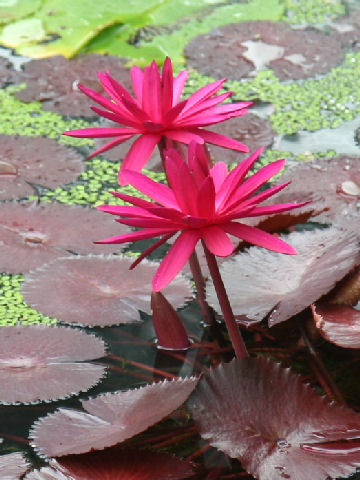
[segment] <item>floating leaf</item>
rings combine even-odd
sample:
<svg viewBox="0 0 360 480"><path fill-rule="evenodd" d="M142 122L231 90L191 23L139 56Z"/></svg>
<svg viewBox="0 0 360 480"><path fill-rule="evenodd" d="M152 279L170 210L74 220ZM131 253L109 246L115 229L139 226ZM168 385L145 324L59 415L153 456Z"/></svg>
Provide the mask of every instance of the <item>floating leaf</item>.
<svg viewBox="0 0 360 480"><path fill-rule="evenodd" d="M33 204L3 203L0 207L0 236L1 240L0 259L0 271L11 273L23 273L56 258L66 255L69 251L82 254L91 253L113 252L119 249L118 246L113 247L94 245L94 241L105 236L111 236L119 234L119 228L125 233L129 229L116 223L110 216L106 216L94 209L77 206L71 206L63 204L43 204L37 205Z"/></svg>
<svg viewBox="0 0 360 480"><path fill-rule="evenodd" d="M360 437L360 415L345 407L329 403L325 397L320 397L296 375L267 359L246 358L241 360L235 360L210 371L199 383L189 402L190 409L199 427L201 436L211 444L231 457L239 459L246 470L260 480L286 479L307 480L350 475L360 464L360 448L347 448L346 440L351 440ZM329 447L324 446L324 442L331 442ZM333 442L340 443L331 449Z"/></svg>
<svg viewBox="0 0 360 480"><path fill-rule="evenodd" d="M93 449L97 450L114 445L136 435L162 419L183 404L197 384L198 379L193 377L170 381L166 380L141 387L137 389L120 392L102 394L97 397L80 402L88 413L62 408L51 414L39 420L33 425L31 435L35 448L45 455L50 456L61 456L71 454L85 453Z"/></svg>
<svg viewBox="0 0 360 480"><path fill-rule="evenodd" d="M38 471L32 472L25 477L25 480L103 480L107 479L116 480L182 480L194 475L194 469L191 463L176 457L163 453L158 453L147 451L122 450L118 448L113 448L98 452L93 452L82 455L71 455L58 461L54 460L50 461L51 468L45 467Z"/></svg>
<svg viewBox="0 0 360 480"><path fill-rule="evenodd" d="M41 137L25 137L0 135L1 150L0 155L0 200L11 199L18 197L22 197L34 193L33 188L27 183L53 188L74 180L84 169L83 157L75 150L60 144L54 140Z"/></svg>
<svg viewBox="0 0 360 480"><path fill-rule="evenodd" d="M118 57L92 54L88 55L82 55L70 60L60 56L44 59L31 61L25 64L23 71L17 73L16 78L17 82L26 82L26 88L14 94L20 101L29 102L36 100L41 102L45 110L52 111L64 115L88 117L94 117L94 113L90 108L92 102L76 87L79 82L100 93L104 93L100 82L97 77L97 72L109 70L116 80L127 88L131 86L129 70L123 66L123 60Z"/></svg>
<svg viewBox="0 0 360 480"><path fill-rule="evenodd" d="M225 76L235 80L254 75L257 71L268 68L273 69L276 76L283 80L306 78L316 74L329 72L331 68L341 63L344 57L344 52L336 39L312 29L295 30L288 26L279 22L252 21L223 26L212 33L193 38L185 49L185 54L190 65L204 75L220 78Z"/></svg>
<svg viewBox="0 0 360 480"><path fill-rule="evenodd" d="M289 256L271 252L257 247L251 247L246 253L238 255L232 260L225 262L221 265L221 273L235 314L247 316L255 321L260 321L272 310L269 319L270 326L283 321L298 313L332 289L337 281L341 280L360 260L358 252L358 242L354 236L335 227L326 229L303 232L294 232L286 237L286 241L298 251L297 255ZM220 311L213 285L209 282L207 291L209 303Z"/></svg>
<svg viewBox="0 0 360 480"><path fill-rule="evenodd" d="M151 310L150 304L152 287L151 283L158 266L155 262L144 261L134 270L128 270L133 262L132 258L118 255L114 256L103 256L69 257L58 259L26 275L22 291L26 302L45 315L56 318L64 322L85 326L106 326L140 321L139 309L149 314ZM179 275L163 292L175 307L181 307L187 298L191 297L190 283Z"/></svg>
<svg viewBox="0 0 360 480"><path fill-rule="evenodd" d="M88 363L77 363L105 356L104 343L96 337L81 331L68 328L36 326L1 327L0 346L0 403L25 403L54 400L87 390L99 381L104 373L106 367Z"/></svg>
<svg viewBox="0 0 360 480"><path fill-rule="evenodd" d="M22 453L16 452L11 454L1 455L0 458L0 476L1 480L19 480L24 473L29 469L29 465Z"/></svg>
<svg viewBox="0 0 360 480"><path fill-rule="evenodd" d="M343 348L360 348L360 311L348 306L325 304L321 304L312 306L314 321L322 336L327 340Z"/></svg>
<svg viewBox="0 0 360 480"><path fill-rule="evenodd" d="M21 18L29 15L38 10L41 4L41 0L4 0L0 2L0 23L8 23Z"/></svg>

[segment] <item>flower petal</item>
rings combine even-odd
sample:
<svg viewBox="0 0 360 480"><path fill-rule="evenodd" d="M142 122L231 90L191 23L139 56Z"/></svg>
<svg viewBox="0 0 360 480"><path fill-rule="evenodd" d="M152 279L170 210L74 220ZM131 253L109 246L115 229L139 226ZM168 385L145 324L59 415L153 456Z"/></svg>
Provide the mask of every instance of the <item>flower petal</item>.
<svg viewBox="0 0 360 480"><path fill-rule="evenodd" d="M205 179L200 188L197 194L196 202L197 206L197 215L200 217L204 217L209 220L214 217L215 209L215 188L213 178L209 176ZM191 200L194 202L194 198Z"/></svg>
<svg viewBox="0 0 360 480"><path fill-rule="evenodd" d="M257 228L242 224L234 222L230 222L223 225L223 229L228 233L244 240L250 243L276 252L294 255L298 252L291 246L279 238L261 230Z"/></svg>
<svg viewBox="0 0 360 480"><path fill-rule="evenodd" d="M137 129L130 128L114 127L106 128L98 127L93 128L89 128L69 131L67 131L62 134L81 138L103 138L119 136L124 135L130 136L130 137L138 133Z"/></svg>
<svg viewBox="0 0 360 480"><path fill-rule="evenodd" d="M150 157L155 147L160 140L162 135L152 134L144 134L137 138L131 147L124 159L119 173L119 181L120 185L125 185L124 180L122 173L125 169L128 169L136 171L140 171L144 166Z"/></svg>
<svg viewBox="0 0 360 480"><path fill-rule="evenodd" d="M213 144L243 152L248 152L249 150L245 145L233 139L223 135L204 129L196 128L190 128L189 131L197 135L203 139L203 141Z"/></svg>
<svg viewBox="0 0 360 480"><path fill-rule="evenodd" d="M138 231L135 231L130 233L108 238L103 240L92 242L98 244L120 244L128 242L134 242L140 240L151 238L162 235L168 234L174 230L169 229L159 228L150 228Z"/></svg>
<svg viewBox="0 0 360 480"><path fill-rule="evenodd" d="M168 252L162 261L153 279L153 289L156 293L166 287L176 276L183 267L193 252L197 243L201 237L199 231L195 230L188 230L182 232Z"/></svg>
<svg viewBox="0 0 360 480"><path fill-rule="evenodd" d="M172 66L170 58L166 57L163 67L162 74L162 115L164 115L172 108L173 104L173 83L174 83Z"/></svg>
<svg viewBox="0 0 360 480"><path fill-rule="evenodd" d="M196 106L201 102L202 102L210 97L219 90L220 90L227 78L223 78L214 82L203 87L198 90L187 99L186 107L184 108L184 112L189 110Z"/></svg>
<svg viewBox="0 0 360 480"><path fill-rule="evenodd" d="M173 105L177 104L182 94L186 81L188 77L188 72L189 71L185 70L181 72L180 72L174 80L173 87Z"/></svg>
<svg viewBox="0 0 360 480"><path fill-rule="evenodd" d="M132 137L134 135L123 135L123 136L115 138L115 139L107 143L101 147L90 154L87 158L87 160L88 160L110 149L119 145Z"/></svg>
<svg viewBox="0 0 360 480"><path fill-rule="evenodd" d="M182 143L188 144L192 141L195 141L196 143L203 144L204 142L202 136L187 130L183 130L179 129L181 130L166 130L164 133L165 136L173 140L178 141ZM201 132L200 128L198 132Z"/></svg>
<svg viewBox="0 0 360 480"><path fill-rule="evenodd" d="M142 103L142 98L143 82L143 78L144 76L142 70L137 66L133 66L130 71L132 87L135 94L141 105Z"/></svg>
<svg viewBox="0 0 360 480"><path fill-rule="evenodd" d="M214 225L204 229L202 236L202 238L210 252L218 256L225 257L230 255L234 252L234 247L231 241L228 237L224 231L221 226Z"/></svg>

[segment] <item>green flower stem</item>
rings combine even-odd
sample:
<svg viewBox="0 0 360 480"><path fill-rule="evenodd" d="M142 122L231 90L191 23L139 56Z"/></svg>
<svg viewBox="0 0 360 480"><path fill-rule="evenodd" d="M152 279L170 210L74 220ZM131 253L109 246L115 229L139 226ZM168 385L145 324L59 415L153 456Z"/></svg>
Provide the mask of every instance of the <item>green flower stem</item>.
<svg viewBox="0 0 360 480"><path fill-rule="evenodd" d="M210 252L203 241L202 242L207 262L221 308L226 326L237 358L241 359L249 356L244 342L234 316L227 294L218 266L215 256Z"/></svg>

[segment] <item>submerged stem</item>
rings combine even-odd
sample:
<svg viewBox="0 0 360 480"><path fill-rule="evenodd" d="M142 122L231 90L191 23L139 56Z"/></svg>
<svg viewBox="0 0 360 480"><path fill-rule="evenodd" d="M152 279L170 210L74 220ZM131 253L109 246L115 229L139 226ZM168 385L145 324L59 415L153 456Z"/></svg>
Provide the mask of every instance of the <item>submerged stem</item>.
<svg viewBox="0 0 360 480"><path fill-rule="evenodd" d="M221 308L226 326L236 355L240 359L249 356L244 342L238 326L235 319L227 294L218 266L215 256L209 251L204 242L202 242L210 272Z"/></svg>

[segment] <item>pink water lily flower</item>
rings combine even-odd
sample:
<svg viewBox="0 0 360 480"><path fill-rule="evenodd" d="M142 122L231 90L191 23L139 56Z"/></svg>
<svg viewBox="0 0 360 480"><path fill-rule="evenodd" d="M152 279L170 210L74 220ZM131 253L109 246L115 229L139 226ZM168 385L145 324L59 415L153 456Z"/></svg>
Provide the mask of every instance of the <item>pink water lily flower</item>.
<svg viewBox="0 0 360 480"><path fill-rule="evenodd" d="M233 252L234 248L228 234L273 251L289 254L297 254L296 250L279 238L257 228L243 224L238 219L286 211L305 205L289 203L258 207L258 204L283 189L288 183L272 187L252 197L255 191L283 168L285 160L279 160L264 167L249 178L244 179L263 149L259 149L229 173L225 162L220 162L210 169L207 165L205 153L200 145L191 142L187 164L174 149L167 150L165 164L169 186L154 181L140 173L129 170L123 170L124 179L138 190L152 199L155 203L121 193L111 192L117 197L134 206L123 206L101 205L98 209L124 218L117 219L119 223L143 229L106 239L95 243L118 244L156 237L161 237L132 264L132 268L150 253L177 233L180 234L162 261L153 279L153 291L159 291L168 285L183 267L193 252L198 241L202 239L209 251L218 256L228 256Z"/></svg>
<svg viewBox="0 0 360 480"><path fill-rule="evenodd" d="M93 106L92 110L100 115L126 127L89 128L64 132L67 136L101 138L114 137L114 139L90 155L92 157L120 144L134 136L139 134L123 161L122 169L141 171L157 145L163 137L188 144L192 141L200 143L206 142L248 153L248 148L236 140L200 127L216 124L233 117L244 115L251 102L241 102L218 106L234 92L226 92L219 95L215 95L222 87L226 79L222 79L205 86L183 101L179 101L188 75L188 71L183 71L174 78L170 59L166 58L161 74L155 61L143 71L135 65L130 71L132 84L135 96L133 96L107 72L97 74L108 98L80 84L78 86L80 90L106 110ZM124 182L120 171L119 182Z"/></svg>

